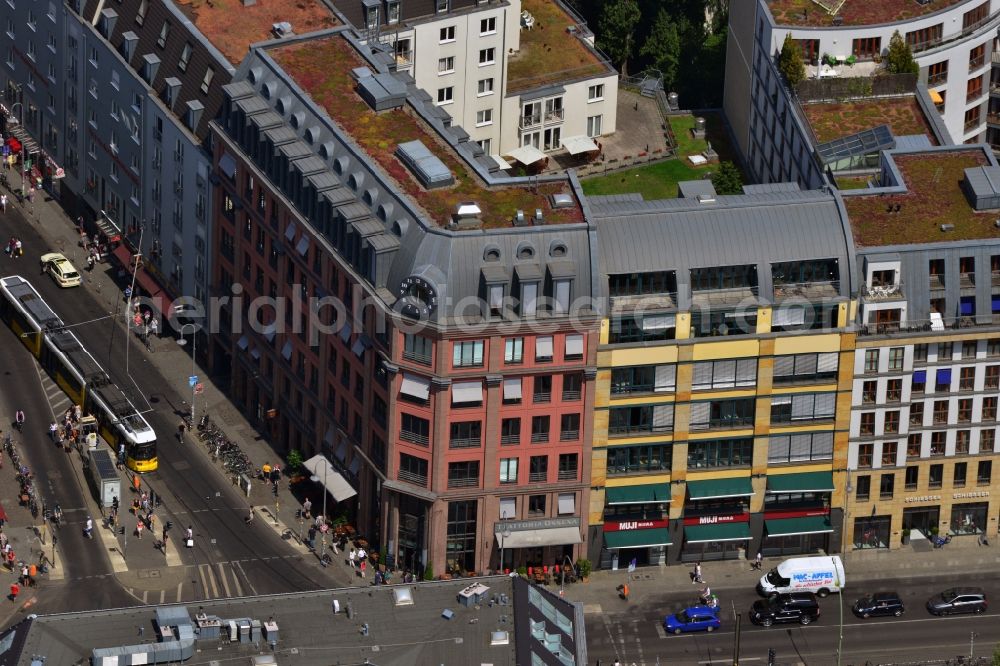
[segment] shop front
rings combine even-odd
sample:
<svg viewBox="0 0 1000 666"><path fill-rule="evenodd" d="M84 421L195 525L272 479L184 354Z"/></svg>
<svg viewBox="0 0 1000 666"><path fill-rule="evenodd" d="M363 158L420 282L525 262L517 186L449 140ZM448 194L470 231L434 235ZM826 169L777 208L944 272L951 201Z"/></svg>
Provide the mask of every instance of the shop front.
<svg viewBox="0 0 1000 666"><path fill-rule="evenodd" d="M603 541L599 564L600 568L618 569L619 564L624 566L634 561L639 566L665 563L667 546L671 545L667 507L670 500L670 488L668 483L607 487L601 537Z"/></svg>
<svg viewBox="0 0 1000 666"><path fill-rule="evenodd" d="M979 535L985 532L989 507L987 502L964 502L952 504L949 532L952 536Z"/></svg>
<svg viewBox="0 0 1000 666"><path fill-rule="evenodd" d="M890 545L891 515L878 515L874 513L870 516L854 519L853 542L855 549L888 549Z"/></svg>
<svg viewBox="0 0 1000 666"><path fill-rule="evenodd" d="M749 499L753 494L750 477L690 481L687 486L687 500L682 521L684 541L681 552L681 561L686 562L737 559L745 552L751 539L750 527Z"/></svg>
<svg viewBox="0 0 1000 666"><path fill-rule="evenodd" d="M565 563L568 557L572 563L576 559L574 549L584 541L580 532L580 517L571 517L534 520L501 520L494 524L496 545L503 552L504 570L509 571L524 568L530 570L529 575L534 575L537 570L541 574Z"/></svg>
<svg viewBox="0 0 1000 666"><path fill-rule="evenodd" d="M914 530L919 531L924 537L929 539L938 534L940 519L940 508L937 504L932 506L910 507L904 508L902 522L902 533L904 538L909 538L910 533Z"/></svg>
<svg viewBox="0 0 1000 666"><path fill-rule="evenodd" d="M764 536L761 551L764 556L810 555L820 552L830 552L830 535L836 531L830 513L830 495L834 489L832 472L812 472L768 476L764 508Z"/></svg>

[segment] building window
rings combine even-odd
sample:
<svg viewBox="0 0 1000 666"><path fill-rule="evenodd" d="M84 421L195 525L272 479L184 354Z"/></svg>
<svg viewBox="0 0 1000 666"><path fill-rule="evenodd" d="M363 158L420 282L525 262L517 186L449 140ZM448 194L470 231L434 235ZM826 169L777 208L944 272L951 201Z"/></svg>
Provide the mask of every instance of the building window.
<svg viewBox="0 0 1000 666"><path fill-rule="evenodd" d="M496 17L491 17L480 20L480 36L494 34L497 32L496 26Z"/></svg>
<svg viewBox="0 0 1000 666"><path fill-rule="evenodd" d="M958 407L957 422L964 423L971 421L972 417L973 400L970 398L965 399L960 399L958 402Z"/></svg>
<svg viewBox="0 0 1000 666"><path fill-rule="evenodd" d="M579 457L577 453L566 453L559 455L558 468L558 480L563 481L574 481L578 479L578 461Z"/></svg>
<svg viewBox="0 0 1000 666"><path fill-rule="evenodd" d="M455 56L447 56L438 60L438 74L446 74L453 73L455 69Z"/></svg>
<svg viewBox="0 0 1000 666"><path fill-rule="evenodd" d="M839 358L836 352L831 353L784 355L774 357L773 378L774 384L789 384L826 382L835 380L839 363Z"/></svg>
<svg viewBox="0 0 1000 666"><path fill-rule="evenodd" d="M588 86L588 102L594 102L599 101L604 99L604 84L597 84Z"/></svg>
<svg viewBox="0 0 1000 666"><path fill-rule="evenodd" d="M801 421L833 419L835 411L836 394L832 393L806 394L773 395L771 399L771 423L788 423ZM751 406L754 399L750 399ZM692 414L694 409L692 405Z"/></svg>
<svg viewBox="0 0 1000 666"><path fill-rule="evenodd" d="M399 22L400 18L400 4L399 0L387 0L387 23L391 25Z"/></svg>
<svg viewBox="0 0 1000 666"><path fill-rule="evenodd" d="M491 65L495 63L495 55L496 51L495 47L491 47L484 49L480 49L479 54L479 66Z"/></svg>
<svg viewBox="0 0 1000 666"><path fill-rule="evenodd" d="M1000 366L996 365L992 365L990 366L986 366L985 372L984 389L995 389L1000 388Z"/></svg>
<svg viewBox="0 0 1000 666"><path fill-rule="evenodd" d="M479 127L493 124L493 116L492 109L485 109L477 112L476 121L476 126Z"/></svg>
<svg viewBox="0 0 1000 666"><path fill-rule="evenodd" d="M864 412L860 414L860 424L859 431L862 436L868 435L869 436L874 434L875 430L875 412Z"/></svg>
<svg viewBox="0 0 1000 666"><path fill-rule="evenodd" d="M988 485L991 481L991 477L992 461L988 460L983 460L978 463L977 478L977 484L982 485Z"/></svg>
<svg viewBox="0 0 1000 666"><path fill-rule="evenodd" d="M528 499L528 514L532 516L544 516L546 512L546 495L531 495Z"/></svg>
<svg viewBox="0 0 1000 666"><path fill-rule="evenodd" d="M421 458L403 453L401 453L398 475L399 480L415 484L423 487L427 487L428 475L428 461Z"/></svg>
<svg viewBox="0 0 1000 666"><path fill-rule="evenodd" d="M501 445L515 445L520 443L521 418L503 418L501 424Z"/></svg>
<svg viewBox="0 0 1000 666"><path fill-rule="evenodd" d="M986 44L980 44L980 45L970 50L969 55L969 72L973 71L982 67L985 63Z"/></svg>
<svg viewBox="0 0 1000 666"><path fill-rule="evenodd" d="M574 413L572 414L565 414L561 416L560 423L560 441L575 441L579 439L580 435L580 414Z"/></svg>
<svg viewBox="0 0 1000 666"><path fill-rule="evenodd" d="M971 430L957 430L955 440L955 454L957 455L968 454L970 449L971 435Z"/></svg>
<svg viewBox="0 0 1000 666"><path fill-rule="evenodd" d="M884 415L883 433L888 434L895 434L899 432L900 416L899 410L886 411Z"/></svg>
<svg viewBox="0 0 1000 666"><path fill-rule="evenodd" d="M658 392L673 392L676 387L676 365L651 366L638 366L613 368L611 378L611 395L627 395L633 393Z"/></svg>
<svg viewBox="0 0 1000 666"><path fill-rule="evenodd" d="M919 480L919 467L915 465L906 467L905 474L905 490L910 491L917 489Z"/></svg>
<svg viewBox="0 0 1000 666"><path fill-rule="evenodd" d="M458 488L479 487L479 461L461 461L448 463L448 481L447 483L449 488Z"/></svg>
<svg viewBox="0 0 1000 666"><path fill-rule="evenodd" d="M451 42L455 41L456 30L455 26L448 26L440 29L439 34L439 42L442 43Z"/></svg>
<svg viewBox="0 0 1000 666"><path fill-rule="evenodd" d="M185 43L178 62L178 67L182 73L186 70L192 54L193 49L190 43Z"/></svg>
<svg viewBox="0 0 1000 666"><path fill-rule="evenodd" d="M505 364L519 364L523 362L523 358L524 338L519 337L515 338L507 338L505 341L505 353L504 360Z"/></svg>
<svg viewBox="0 0 1000 666"><path fill-rule="evenodd" d="M861 501L867 501L870 497L871 477L867 475L863 475L856 478L856 500Z"/></svg>
<svg viewBox="0 0 1000 666"><path fill-rule="evenodd" d="M878 373L879 349L870 349L865 350L864 361L864 373Z"/></svg>
<svg viewBox="0 0 1000 666"><path fill-rule="evenodd" d="M481 446L481 421L465 421L463 422L453 422L450 426L450 437L449 444L450 448L475 448Z"/></svg>
<svg viewBox="0 0 1000 666"><path fill-rule="evenodd" d="M587 137L593 138L601 136L602 132L602 115L596 115L587 117Z"/></svg>
<svg viewBox="0 0 1000 666"><path fill-rule="evenodd" d="M428 338L414 334L405 333L404 336L404 343L403 358L427 366L431 365L432 359L433 341Z"/></svg>
<svg viewBox="0 0 1000 666"><path fill-rule="evenodd" d="M900 402L902 398L902 379L892 379L887 381L886 388L886 393L885 400L888 402Z"/></svg>
<svg viewBox="0 0 1000 666"><path fill-rule="evenodd" d="M963 32L974 30L988 18L990 2L985 2L963 14Z"/></svg>
<svg viewBox="0 0 1000 666"><path fill-rule="evenodd" d="M833 456L833 432L819 432L817 433L798 433L787 435L774 435L769 438L768 447L768 464L774 464L800 462L814 460L830 460Z"/></svg>
<svg viewBox="0 0 1000 666"><path fill-rule="evenodd" d="M538 482L544 483L548 481L548 469L547 471L548 456L532 456L529 460L529 482L539 483Z"/></svg>
<svg viewBox="0 0 1000 666"><path fill-rule="evenodd" d="M549 441L550 423L550 418L547 414L543 416L533 416L531 427L531 443L543 443Z"/></svg>
<svg viewBox="0 0 1000 666"><path fill-rule="evenodd" d="M504 484L516 484L518 481L518 458L504 458L500 460L499 483Z"/></svg>
<svg viewBox="0 0 1000 666"><path fill-rule="evenodd" d="M435 0L435 4L436 12L439 13L447 12L449 9L450 0Z"/></svg>
<svg viewBox="0 0 1000 666"><path fill-rule="evenodd" d="M540 336L535 339L535 361L541 363L547 363L553 361L554 345L552 336Z"/></svg>
<svg viewBox="0 0 1000 666"><path fill-rule="evenodd" d="M400 420L400 439L409 442L425 446L429 444L429 421L414 415L405 413L401 413Z"/></svg>
<svg viewBox="0 0 1000 666"><path fill-rule="evenodd" d="M858 445L858 460L857 465L859 469L864 469L871 468L873 464L874 445L869 443L870 444L862 444Z"/></svg>
<svg viewBox="0 0 1000 666"><path fill-rule="evenodd" d="M882 467L889 467L896 466L898 453L898 442L884 442L882 445L882 461L881 463Z"/></svg>
<svg viewBox="0 0 1000 666"><path fill-rule="evenodd" d="M136 23L141 26L143 24L148 8L148 0L140 0L140 2L135 19Z"/></svg>
<svg viewBox="0 0 1000 666"><path fill-rule="evenodd" d="M539 375L534 377L533 382L533 403L537 404L542 403L547 403L551 401L552 383L552 375Z"/></svg>
<svg viewBox="0 0 1000 666"><path fill-rule="evenodd" d="M929 466L928 485L928 489L931 490L939 489L943 486L944 464L935 464Z"/></svg>
<svg viewBox="0 0 1000 666"><path fill-rule="evenodd" d="M756 386L757 372L757 362L755 358L699 362L694 364L691 386L692 390L699 390L733 388L750 387Z"/></svg>
<svg viewBox="0 0 1000 666"><path fill-rule="evenodd" d="M673 430L673 417L674 407L672 403L656 405L646 405L623 407L614 407L609 410L609 434L613 436L622 436L637 433L660 432L667 432Z"/></svg>
<svg viewBox="0 0 1000 666"><path fill-rule="evenodd" d="M912 51L916 52L928 49L941 42L943 31L943 24L939 23L925 28L907 32L905 35L905 41Z"/></svg>
<svg viewBox="0 0 1000 666"><path fill-rule="evenodd" d="M160 30L159 35L157 39L157 44L160 48L164 48L170 32L171 26L169 22L165 21Z"/></svg>
<svg viewBox="0 0 1000 666"><path fill-rule="evenodd" d="M453 342L453 367L483 367L484 340L475 341Z"/></svg>
<svg viewBox="0 0 1000 666"><path fill-rule="evenodd" d="M372 29L377 27L379 23L379 6L365 6L365 15L364 19L366 28Z"/></svg>
<svg viewBox="0 0 1000 666"><path fill-rule="evenodd" d="M450 86L448 87L439 88L437 92L437 105L443 105L453 103L454 88Z"/></svg>
<svg viewBox="0 0 1000 666"><path fill-rule="evenodd" d="M926 363L928 354L928 344L916 344L913 348L913 359L915 364L920 363Z"/></svg>
<svg viewBox="0 0 1000 666"><path fill-rule="evenodd" d="M706 468L740 466L748 466L752 463L753 443L753 438L738 438L732 439L701 441L692 441L688 443L688 468Z"/></svg>
<svg viewBox="0 0 1000 666"><path fill-rule="evenodd" d="M853 39L852 50L852 54L859 59L871 59L875 56L881 54L881 37L869 37L867 38L857 38Z"/></svg>
<svg viewBox="0 0 1000 666"><path fill-rule="evenodd" d="M214 77L214 72L211 68L207 68L202 80L200 88L201 92L207 94L209 90L211 83Z"/></svg>
<svg viewBox="0 0 1000 666"><path fill-rule="evenodd" d="M894 492L894 487L895 473L888 473L886 474L882 474L880 478L880 499L892 499Z"/></svg>
<svg viewBox="0 0 1000 666"><path fill-rule="evenodd" d="M632 446L614 447L607 449L607 475L612 476L668 471L671 467L672 448L670 444L648 444Z"/></svg>
<svg viewBox="0 0 1000 666"><path fill-rule="evenodd" d="M910 425L919 427L923 424L924 406L920 401L916 403L912 403L909 408L909 421Z"/></svg>
<svg viewBox="0 0 1000 666"><path fill-rule="evenodd" d="M492 155L491 145L492 147L492 140L489 138L485 139L476 141L476 142L482 152L487 155ZM499 312L497 312L495 316L499 316Z"/></svg>
<svg viewBox="0 0 1000 666"><path fill-rule="evenodd" d="M752 427L755 413L755 400L751 398L740 398L736 399L707 401L692 403L689 424L691 431L715 428L735 428Z"/></svg>
<svg viewBox="0 0 1000 666"><path fill-rule="evenodd" d="M889 348L889 358L888 371L898 371L903 369L905 348L899 347Z"/></svg>
<svg viewBox="0 0 1000 666"><path fill-rule="evenodd" d="M982 453L994 452L995 448L995 441L996 431L993 429L984 429L980 431L979 452Z"/></svg>
<svg viewBox="0 0 1000 666"><path fill-rule="evenodd" d="M475 560L476 541L479 530L479 523L477 515L477 500L472 500L448 502L448 512L446 546L447 559L446 563L448 571L462 573L476 570Z"/></svg>
<svg viewBox="0 0 1000 666"><path fill-rule="evenodd" d="M494 79L490 77L478 80L478 87L477 94L480 96L491 95L494 91Z"/></svg>
<svg viewBox="0 0 1000 666"><path fill-rule="evenodd" d="M931 441L930 456L942 456L945 454L946 446L946 432L931 432Z"/></svg>
<svg viewBox="0 0 1000 666"><path fill-rule="evenodd" d="M963 462L955 463L953 473L953 486L956 488L961 488L966 485L967 471L967 463Z"/></svg>

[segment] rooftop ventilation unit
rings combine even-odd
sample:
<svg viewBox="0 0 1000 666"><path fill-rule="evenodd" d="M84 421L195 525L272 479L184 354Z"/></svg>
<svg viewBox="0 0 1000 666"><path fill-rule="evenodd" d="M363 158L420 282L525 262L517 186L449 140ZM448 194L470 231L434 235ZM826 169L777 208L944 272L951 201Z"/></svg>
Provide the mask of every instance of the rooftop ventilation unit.
<svg viewBox="0 0 1000 666"><path fill-rule="evenodd" d="M540 208L536 208L535 213L533 220L533 225L544 225L545 223L543 214L543 210Z"/></svg>
<svg viewBox="0 0 1000 666"><path fill-rule="evenodd" d="M710 195L706 194L701 194L696 197L697 201L701 204L708 204L717 202L715 196Z"/></svg>
<svg viewBox="0 0 1000 666"><path fill-rule="evenodd" d="M528 224L526 220L525 214L523 210L518 209L513 220L513 226L525 226Z"/></svg>
<svg viewBox="0 0 1000 666"><path fill-rule="evenodd" d="M359 93L374 111L382 111L401 107L405 102L407 91L405 83L391 74L385 73L373 74L366 66L352 70L352 75L357 81L357 88Z"/></svg>
<svg viewBox="0 0 1000 666"><path fill-rule="evenodd" d="M955 226L954 224L941 224L940 228L942 232L949 232L954 230Z"/></svg>
<svg viewBox="0 0 1000 666"><path fill-rule="evenodd" d="M501 631L500 630L491 632L491 639L490 646L501 646L509 644L509 633L506 631Z"/></svg>
<svg viewBox="0 0 1000 666"><path fill-rule="evenodd" d="M452 222L454 228L465 229L480 228L482 224L480 217L482 210L475 202L462 202L457 205Z"/></svg>
<svg viewBox="0 0 1000 666"><path fill-rule="evenodd" d="M288 22L277 22L272 25L272 31L276 38L282 38L292 34L292 25Z"/></svg>

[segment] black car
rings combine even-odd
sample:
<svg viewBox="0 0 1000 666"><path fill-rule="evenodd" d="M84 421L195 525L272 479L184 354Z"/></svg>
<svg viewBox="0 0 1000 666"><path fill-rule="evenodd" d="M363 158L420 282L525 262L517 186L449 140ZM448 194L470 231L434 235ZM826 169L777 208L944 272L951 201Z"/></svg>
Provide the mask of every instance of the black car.
<svg viewBox="0 0 1000 666"><path fill-rule="evenodd" d="M857 600L853 606L853 611L858 617L867 618L874 616L890 616L900 617L904 612L904 605L898 594L891 592L880 592L867 596L863 597Z"/></svg>
<svg viewBox="0 0 1000 666"><path fill-rule="evenodd" d="M950 588L937 595L931 597L927 603L927 610L934 615L941 615L963 613L982 613L987 610L988 604L985 592L979 587L960 587L958 588Z"/></svg>
<svg viewBox="0 0 1000 666"><path fill-rule="evenodd" d="M749 615L752 623L768 627L775 623L786 623L797 622L805 626L819 618L820 610L814 594L807 592L798 593L780 594L765 600L755 601Z"/></svg>

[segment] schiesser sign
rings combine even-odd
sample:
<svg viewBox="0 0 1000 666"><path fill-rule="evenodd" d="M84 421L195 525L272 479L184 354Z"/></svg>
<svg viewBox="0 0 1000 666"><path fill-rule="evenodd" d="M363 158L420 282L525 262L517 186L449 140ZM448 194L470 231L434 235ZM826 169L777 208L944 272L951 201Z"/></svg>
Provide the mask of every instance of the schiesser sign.
<svg viewBox="0 0 1000 666"><path fill-rule="evenodd" d="M669 522L666 518L659 520L616 521L609 521L604 524L604 532L627 531L661 528L668 528Z"/></svg>

